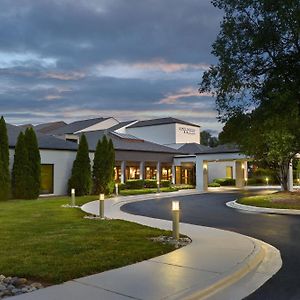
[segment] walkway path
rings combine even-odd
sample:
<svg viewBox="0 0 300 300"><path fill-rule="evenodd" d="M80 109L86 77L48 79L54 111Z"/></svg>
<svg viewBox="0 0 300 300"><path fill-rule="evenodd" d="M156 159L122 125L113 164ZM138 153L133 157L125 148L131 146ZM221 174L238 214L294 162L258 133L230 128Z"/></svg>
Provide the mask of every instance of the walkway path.
<svg viewBox="0 0 300 300"><path fill-rule="evenodd" d="M167 254L142 262L121 268L81 278L59 285L54 286L29 294L10 298L21 300L37 299L42 300L94 300L103 299L107 300L114 299L203 299L209 297L213 299L240 299L248 295L260 286L281 268L281 261L279 251L271 246L254 239L235 233L212 228L188 224L181 224L180 232L192 238L193 242L189 245ZM105 213L107 217L127 220L162 229L171 229L171 222L167 221L129 214L121 211L120 207L126 203L155 198L158 203L163 198L173 198L190 194L195 194L195 191L181 191L177 193L167 193L155 195L149 195L114 198L105 202ZM93 201L81 207L85 212L97 214L99 206L98 201Z"/></svg>

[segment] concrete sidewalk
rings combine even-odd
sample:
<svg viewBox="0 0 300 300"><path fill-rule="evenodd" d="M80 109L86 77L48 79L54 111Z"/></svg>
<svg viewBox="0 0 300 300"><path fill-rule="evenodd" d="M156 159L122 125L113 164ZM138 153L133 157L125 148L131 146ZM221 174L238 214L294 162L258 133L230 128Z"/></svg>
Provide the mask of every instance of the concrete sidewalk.
<svg viewBox="0 0 300 300"><path fill-rule="evenodd" d="M27 300L31 299L54 300L140 299L241 299L254 291L277 272L281 266L281 260L279 251L273 247L257 240L232 232L188 224L180 224L180 232L190 237L194 241L187 246L161 256L128 266L73 280L60 285L53 286L28 294L14 297L10 299ZM171 222L168 221L133 215L121 211L120 207L125 203L155 198L159 201L167 197L173 197L192 194L196 191L180 191L178 192L114 198L105 202L105 213L106 217L126 220L167 230L171 230ZM98 214L99 201L92 201L81 208L88 213Z"/></svg>

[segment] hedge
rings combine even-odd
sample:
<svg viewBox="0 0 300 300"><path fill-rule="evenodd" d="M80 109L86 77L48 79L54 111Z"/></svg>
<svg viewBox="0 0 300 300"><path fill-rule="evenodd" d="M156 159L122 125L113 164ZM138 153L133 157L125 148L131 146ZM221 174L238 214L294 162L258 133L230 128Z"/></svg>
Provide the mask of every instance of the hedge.
<svg viewBox="0 0 300 300"><path fill-rule="evenodd" d="M236 183L235 179L229 178L216 178L218 179L214 179L213 182L216 183L220 184L220 186L234 186Z"/></svg>
<svg viewBox="0 0 300 300"><path fill-rule="evenodd" d="M220 187L220 184L216 182L211 182L213 183L209 183L208 186L209 187Z"/></svg>

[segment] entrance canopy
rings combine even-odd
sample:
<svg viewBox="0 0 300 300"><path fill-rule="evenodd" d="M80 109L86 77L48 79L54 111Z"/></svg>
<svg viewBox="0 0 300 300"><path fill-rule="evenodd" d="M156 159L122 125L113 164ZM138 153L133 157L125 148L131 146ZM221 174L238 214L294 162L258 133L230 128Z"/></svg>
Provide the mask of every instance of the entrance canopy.
<svg viewBox="0 0 300 300"><path fill-rule="evenodd" d="M208 187L208 163L211 162L217 163L226 162L234 162L235 164L236 183L236 187L240 188L244 186L247 179L247 162L250 158L243 154L235 150L219 149L221 147L208 149L210 150L205 153L197 153L193 155L182 155L174 157L174 166L180 166L187 163L193 163L196 170L195 174L196 178L196 189L200 191L207 191Z"/></svg>

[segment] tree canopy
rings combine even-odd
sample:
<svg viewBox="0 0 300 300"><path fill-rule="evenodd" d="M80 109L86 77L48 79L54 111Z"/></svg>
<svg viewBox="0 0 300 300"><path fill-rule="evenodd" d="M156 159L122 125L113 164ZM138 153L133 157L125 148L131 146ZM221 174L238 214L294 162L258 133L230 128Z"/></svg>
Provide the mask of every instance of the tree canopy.
<svg viewBox="0 0 300 300"><path fill-rule="evenodd" d="M205 72L200 87L199 92L211 92L216 98L216 103L219 116L219 120L226 123L220 136L221 142L233 142L239 145L242 151L254 157L258 161L277 171L279 179L284 189L287 189L288 166L295 154L300 151L299 139L300 135L300 6L299 0L213 0L212 3L218 8L224 10L224 16L219 34L213 45L213 54L218 58L218 63Z"/></svg>
<svg viewBox="0 0 300 300"><path fill-rule="evenodd" d="M211 147L215 147L219 145L219 141L217 137L212 136L210 132L205 130L200 132L200 141L201 145L209 146Z"/></svg>
<svg viewBox="0 0 300 300"><path fill-rule="evenodd" d="M267 97L274 93L289 92L296 106L300 107L300 34L300 0L212 0L213 5L224 11L224 17L219 34L213 45L213 54L218 58L218 64L210 68L204 75L200 88L201 92L211 91L216 97L216 101L219 117L222 121L226 121L237 111L246 112L258 106Z"/></svg>

